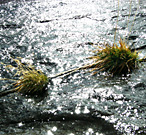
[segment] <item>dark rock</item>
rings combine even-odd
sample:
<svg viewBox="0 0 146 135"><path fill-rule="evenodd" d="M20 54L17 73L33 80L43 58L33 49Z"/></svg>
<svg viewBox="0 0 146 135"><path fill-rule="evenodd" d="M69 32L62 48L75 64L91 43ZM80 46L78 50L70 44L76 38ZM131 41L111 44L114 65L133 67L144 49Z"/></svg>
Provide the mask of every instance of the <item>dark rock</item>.
<svg viewBox="0 0 146 135"><path fill-rule="evenodd" d="M11 24L7 24L5 25L1 24L0 27L4 29L10 28L14 28L14 29L18 28L22 28L23 25Z"/></svg>
<svg viewBox="0 0 146 135"><path fill-rule="evenodd" d="M139 83L135 85L134 88L146 88L146 85L143 83Z"/></svg>

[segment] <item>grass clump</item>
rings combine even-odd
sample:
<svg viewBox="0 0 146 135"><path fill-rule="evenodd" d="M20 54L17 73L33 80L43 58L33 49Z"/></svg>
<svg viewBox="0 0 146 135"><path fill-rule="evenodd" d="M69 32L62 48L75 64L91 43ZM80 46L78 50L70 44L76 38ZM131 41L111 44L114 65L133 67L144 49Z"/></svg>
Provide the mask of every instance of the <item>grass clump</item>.
<svg viewBox="0 0 146 135"><path fill-rule="evenodd" d="M2 80L11 80L15 82L13 83L12 84L12 89L8 92L12 93L13 92L19 92L26 95L38 95L43 93L48 83L48 79L46 75L40 70L36 70L33 66L29 65L25 65L21 63L19 59L12 59L16 62L17 66L17 67L11 65L7 65L6 68L12 70L13 68L16 72L16 74L14 76L19 79L14 80L16 79L10 79L6 78Z"/></svg>
<svg viewBox="0 0 146 135"><path fill-rule="evenodd" d="M38 94L43 92L48 82L48 80L47 76L40 71L38 70L34 70L36 69L32 68L24 71L22 71L21 77L20 75L19 80L16 81L13 86L15 91L20 92L26 94L32 95L33 94Z"/></svg>
<svg viewBox="0 0 146 135"><path fill-rule="evenodd" d="M108 44L103 44L105 45L101 48L94 50L95 55L91 57L89 57L92 61L93 59L93 64L91 64L91 66L94 65L94 68L90 71L94 71L94 75L95 74L100 71L105 71L113 75L117 75L130 73L132 70L138 68L139 62L140 61L138 55L139 54L135 51L132 51L125 42L121 39L119 41L119 47L117 44L113 44L112 46ZM95 71L96 70L98 71Z"/></svg>

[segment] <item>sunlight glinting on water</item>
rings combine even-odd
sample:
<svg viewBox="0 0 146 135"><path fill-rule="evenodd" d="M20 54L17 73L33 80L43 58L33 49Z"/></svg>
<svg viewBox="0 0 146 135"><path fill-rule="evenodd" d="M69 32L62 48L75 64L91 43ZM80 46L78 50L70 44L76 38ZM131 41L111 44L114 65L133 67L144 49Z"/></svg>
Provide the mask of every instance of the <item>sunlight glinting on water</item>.
<svg viewBox="0 0 146 135"><path fill-rule="evenodd" d="M48 130L46 135L55 135L51 132L53 131Z"/></svg>
<svg viewBox="0 0 146 135"><path fill-rule="evenodd" d="M73 1L69 0L58 1L46 0L40 0L36 1L12 2L0 6L0 42L1 46L0 57L2 63L15 64L9 59L11 58L22 57L21 62L35 65L36 69L40 69L49 76L77 67L81 66L89 62L86 58L94 54L88 50L96 49L91 45L85 43L92 42L94 43L108 41L112 44L115 31L117 16L118 1L110 0L103 1L99 0L92 1L86 0L81 1L77 0ZM54 79L52 80L53 84L48 84L48 95L43 100L35 104L35 100L30 98L26 99L16 94L14 99L12 95L8 98L2 100L2 108L8 114L4 114L4 117L0 115L3 119L17 120L14 116L18 115L21 119L21 114L27 115L28 111L33 118L36 110L40 109L42 114L46 112L57 115L57 111L64 112L69 112L69 114L89 114L90 110L94 110L97 115L108 122L111 122L115 128L124 133L131 133L141 128L145 127L145 107L144 109L145 101L145 68L142 67L138 70L137 70L125 77L124 76L119 79L112 77L107 78L107 74L103 73L92 76L90 72L82 71L66 77ZM132 15L130 15L128 29L127 26L129 11L129 0L120 1L118 24L117 25L117 44L120 36L124 37L128 35L132 24L137 5L137 0L132 0ZM137 37L131 40L131 45L134 41L136 46L144 45L146 37L145 30L145 13L145 8L142 8L138 13L131 34ZM3 77L13 77L11 73L16 69L11 69L11 72L7 71L3 66L0 69L0 79ZM99 127L89 127L81 133L88 135L92 134L101 135L103 133L96 133L95 128ZM47 129L47 135L54 135L60 128L54 125L54 126ZM5 90L9 85L3 81L1 84L1 90ZM2 28L5 26L9 27L9 24L17 24L12 28ZM138 56L142 59L145 55L145 50ZM26 126L20 121L17 126L21 127ZM71 131L69 135L75 135ZM141 84L139 86L135 87L137 84ZM18 103L17 107L14 103ZM18 24L20 27L16 28Z"/></svg>

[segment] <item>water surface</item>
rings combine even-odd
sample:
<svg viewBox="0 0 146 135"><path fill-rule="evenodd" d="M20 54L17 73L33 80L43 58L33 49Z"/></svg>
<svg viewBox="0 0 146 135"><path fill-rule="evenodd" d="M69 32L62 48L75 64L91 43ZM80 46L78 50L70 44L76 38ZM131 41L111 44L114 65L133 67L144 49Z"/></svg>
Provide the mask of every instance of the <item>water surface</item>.
<svg viewBox="0 0 146 135"><path fill-rule="evenodd" d="M126 77L110 77L104 73L101 73L94 76L89 72L82 71L64 78L59 78L52 80L53 84L48 84L48 91L45 98L41 99L33 99L16 93L0 98L0 127L1 129L0 134L4 135L7 134L23 135L27 134L44 135L58 135L62 134L69 135L84 135L94 134L98 135L131 134L146 134L146 78L145 63L139 69L134 71ZM118 2L111 0L102 1L98 0L89 1L89 0L38 0L34 1L21 1L17 2L11 1L0 5L0 61L7 64L13 64L12 58L23 57L22 61L32 63L36 68L40 69L49 76L53 75L72 68L78 67L89 62L86 58L93 55L91 51L95 47L86 43L91 42L95 43L108 41L109 43L113 43L117 20L118 10ZM146 5L144 0L140 0L140 7L136 0L132 0L131 7L131 14L129 17L130 0L120 1L116 40L117 43L120 37L124 38L130 36L129 44L133 47L139 47L146 44ZM12 74L7 72L1 63L0 72L0 76L3 78L13 78ZM0 81L1 90L8 88L9 81ZM146 51L142 49L140 57L146 56ZM137 13L134 21L135 12ZM132 27L132 30L130 34L129 33Z"/></svg>

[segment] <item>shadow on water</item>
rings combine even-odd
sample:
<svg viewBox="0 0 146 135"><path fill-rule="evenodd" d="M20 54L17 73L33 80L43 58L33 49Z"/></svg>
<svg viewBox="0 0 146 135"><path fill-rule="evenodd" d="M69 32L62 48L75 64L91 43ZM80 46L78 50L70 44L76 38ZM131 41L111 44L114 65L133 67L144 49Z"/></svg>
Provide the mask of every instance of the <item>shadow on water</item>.
<svg viewBox="0 0 146 135"><path fill-rule="evenodd" d="M11 135L16 135L20 134L24 135L31 134L38 134L42 135L47 134L45 135L59 134L57 135L64 134L73 134L77 135L88 134L103 134L104 132L104 135L120 135L120 133L116 132L112 126L107 125L103 125L100 123L99 123L92 121L93 122L86 121L72 120L74 121L68 120L70 121L59 121L41 122L37 122L33 123L33 122L27 124L19 123L16 125L14 125L10 124L9 126L5 131L1 132L3 135L3 132L9 133ZM102 123L104 122L103 120Z"/></svg>
<svg viewBox="0 0 146 135"><path fill-rule="evenodd" d="M58 135L62 134L67 135L84 135L96 134L107 135L130 134L146 134L146 120L145 118L146 114L145 110L146 100L145 66L144 62L140 69L136 70L131 74L127 76L117 77L110 77L103 73L98 74L94 76L87 72L78 72L67 77L54 79L52 85L48 85L48 90L46 96L43 98L33 98L16 93L11 94L4 97L0 98L0 135L10 134L25 135L27 134L46 135ZM7 64L13 64L10 57L23 57L22 61L33 63L35 67L43 70L48 76L65 71L73 67L77 67L88 62L85 58L92 55L91 51L94 47L88 43L95 43L106 40L110 42L113 42L114 33L117 16L117 4L113 2L107 1L107 3L99 1L93 1L91 2L86 0L82 1L39 1L26 1L4 3L0 5L0 61ZM135 24L129 38L129 43L134 48L146 45L145 20L145 3L141 1L140 6L140 10L136 17ZM129 0L125 2L120 2L120 13L118 25L118 35L122 35L127 36L127 22L129 10ZM0 77L5 78L13 78L11 72L7 72L4 67L0 64ZM129 20L130 25L133 21L136 9L137 5L132 2L132 14ZM9 81L0 81L0 89L3 90L9 87ZM141 48L141 58L146 54L145 47ZM4 1L8 2L9 0Z"/></svg>

